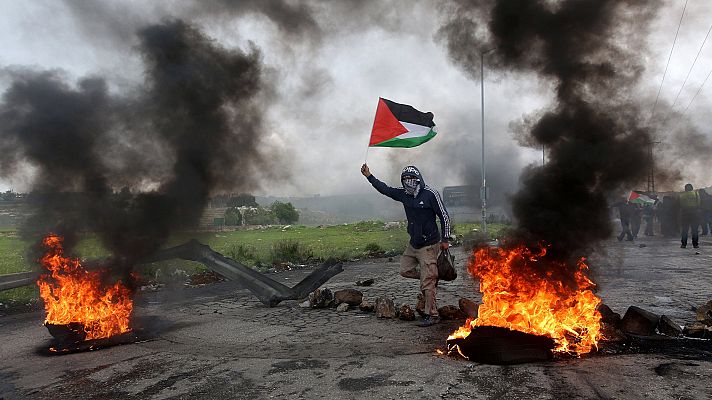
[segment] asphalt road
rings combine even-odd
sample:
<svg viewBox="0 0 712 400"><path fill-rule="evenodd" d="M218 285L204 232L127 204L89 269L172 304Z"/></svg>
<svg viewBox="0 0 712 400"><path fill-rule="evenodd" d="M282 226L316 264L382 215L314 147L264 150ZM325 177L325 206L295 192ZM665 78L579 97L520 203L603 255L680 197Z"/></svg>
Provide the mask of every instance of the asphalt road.
<svg viewBox="0 0 712 400"><path fill-rule="evenodd" d="M336 399L432 399L712 399L712 352L677 351L674 346L637 355L630 352L591 355L578 359L511 366L481 365L436 353L458 322L445 323L429 328L416 328L413 322L381 320L357 310L344 312L300 308L296 302L286 302L269 309L230 281L197 288L178 288L141 295L135 311L148 341L88 352L50 357L42 353L50 337L42 325L43 313L36 312L0 317L0 399L168 399L172 398L293 399L331 398ZM712 299L712 242L704 237L699 255L692 249L681 249L675 240L653 238L633 243L610 241L590 260L602 299L620 314L631 304L670 316L681 324L694 320L692 308ZM376 278L374 286L361 289L367 297L390 296L398 303L415 303L418 282L399 277L397 258L391 262L384 259L346 264L345 271L324 286L334 289L351 288L357 279ZM457 282L440 284L439 305L456 304L461 296L479 300L475 282L462 270ZM275 279L295 283L306 274L303 270L270 275ZM464 268L465 254L459 253L459 265Z"/></svg>

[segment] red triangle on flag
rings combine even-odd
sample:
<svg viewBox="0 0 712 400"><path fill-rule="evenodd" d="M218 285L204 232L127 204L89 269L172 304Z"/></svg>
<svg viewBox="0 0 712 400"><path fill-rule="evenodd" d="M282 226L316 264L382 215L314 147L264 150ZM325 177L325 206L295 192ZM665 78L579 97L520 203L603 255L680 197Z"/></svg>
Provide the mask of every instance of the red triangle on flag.
<svg viewBox="0 0 712 400"><path fill-rule="evenodd" d="M408 131L393 114L386 104L380 97L373 126L369 146L371 146L394 138Z"/></svg>

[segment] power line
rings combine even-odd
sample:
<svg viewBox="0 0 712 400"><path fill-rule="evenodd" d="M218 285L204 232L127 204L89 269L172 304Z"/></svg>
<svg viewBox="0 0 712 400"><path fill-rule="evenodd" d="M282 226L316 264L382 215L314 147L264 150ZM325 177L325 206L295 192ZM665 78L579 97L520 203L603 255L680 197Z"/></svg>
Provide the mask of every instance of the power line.
<svg viewBox="0 0 712 400"><path fill-rule="evenodd" d="M649 121L651 120L654 115L655 111L659 98L664 82L671 58L674 51L675 46L678 36L682 21L684 17L687 4L689 0L686 0L683 9L682 13L677 29L669 56L666 65L659 89L657 93L653 107L650 114Z"/></svg>
<svg viewBox="0 0 712 400"><path fill-rule="evenodd" d="M676 97L671 107L673 110L678 100L680 95L684 88L687 81L700 55L709 36L712 31L712 24L710 27L701 45L687 74L679 91L678 92Z"/></svg>
<svg viewBox="0 0 712 400"><path fill-rule="evenodd" d="M699 94L712 74L712 68L707 75L703 82L697 91L684 110L682 114L684 116L687 112L693 102Z"/></svg>

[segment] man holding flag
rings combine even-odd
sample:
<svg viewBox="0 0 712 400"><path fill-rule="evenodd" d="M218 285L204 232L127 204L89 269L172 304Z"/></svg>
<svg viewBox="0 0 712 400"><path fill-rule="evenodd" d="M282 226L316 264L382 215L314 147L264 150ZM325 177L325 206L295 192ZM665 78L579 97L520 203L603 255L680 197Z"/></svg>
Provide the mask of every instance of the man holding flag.
<svg viewBox="0 0 712 400"><path fill-rule="evenodd" d="M420 279L420 288L425 300L425 315L419 326L426 327L438 323L439 319L436 303L436 290L438 278L437 260L440 248L444 250L449 247L450 227L450 220L439 193L426 185L420 171L414 166L406 166L401 173L402 187L394 188L387 185L371 174L368 166L364 163L361 168L361 172L377 191L403 204L408 223L409 242L401 258L400 274L407 278ZM392 147L413 147L424 143L435 136L435 126L432 113L422 113L410 106L399 104L380 98L369 146ZM440 220L442 231L441 235L436 223L436 216Z"/></svg>

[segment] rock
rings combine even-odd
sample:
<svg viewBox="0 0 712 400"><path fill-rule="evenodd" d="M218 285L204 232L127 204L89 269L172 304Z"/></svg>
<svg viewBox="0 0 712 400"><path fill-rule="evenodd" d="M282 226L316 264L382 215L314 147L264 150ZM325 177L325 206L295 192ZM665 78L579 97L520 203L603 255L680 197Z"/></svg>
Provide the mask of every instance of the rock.
<svg viewBox="0 0 712 400"><path fill-rule="evenodd" d="M602 303L598 306L598 310L601 315L601 322L608 324L613 324L611 325L619 326L620 322L621 322L621 318L620 314L614 312L610 307Z"/></svg>
<svg viewBox="0 0 712 400"><path fill-rule="evenodd" d="M658 322L660 318L658 315L638 307L634 306L630 306L621 321L620 327L624 332L638 335L647 336L655 335Z"/></svg>
<svg viewBox="0 0 712 400"><path fill-rule="evenodd" d="M318 288L313 292L309 294L309 300L313 308L326 308L330 307L334 300L334 296L332 291L327 288Z"/></svg>
<svg viewBox="0 0 712 400"><path fill-rule="evenodd" d="M359 310L366 312L373 312L375 308L375 304L372 301L364 299L359 306Z"/></svg>
<svg viewBox="0 0 712 400"><path fill-rule="evenodd" d="M393 257L389 257L388 260L388 262L393 262L394 260L394 258Z"/></svg>
<svg viewBox="0 0 712 400"><path fill-rule="evenodd" d="M384 225L384 230L400 229L400 222L386 222Z"/></svg>
<svg viewBox="0 0 712 400"><path fill-rule="evenodd" d="M712 299L707 303L697 308L696 313L696 317L697 321L704 323L705 325L712 326Z"/></svg>
<svg viewBox="0 0 712 400"><path fill-rule="evenodd" d="M617 328L615 325L606 323L601 323L601 340L605 342L610 342L615 343L627 341L627 337L624 332Z"/></svg>
<svg viewBox="0 0 712 400"><path fill-rule="evenodd" d="M424 312L425 306L425 302L423 293L419 293L417 297L416 311L421 317L425 316L425 310Z"/></svg>
<svg viewBox="0 0 712 400"><path fill-rule="evenodd" d="M411 321L415 320L415 314L413 310L410 306L406 304L402 304L399 309L399 318L402 320L407 321Z"/></svg>
<svg viewBox="0 0 712 400"><path fill-rule="evenodd" d="M478 304L473 301L469 299L465 298L460 298L458 303L460 310L464 313L467 318L473 318L471 319L477 318L478 310Z"/></svg>
<svg viewBox="0 0 712 400"><path fill-rule="evenodd" d="M345 312L349 310L349 304L345 302L341 302L336 308L336 311L339 312Z"/></svg>
<svg viewBox="0 0 712 400"><path fill-rule="evenodd" d="M676 337L682 335L682 328L668 317L666 315L662 315L659 320L657 330L661 333L668 336Z"/></svg>
<svg viewBox="0 0 712 400"><path fill-rule="evenodd" d="M377 318L396 318L396 311L394 303L392 299L383 297L378 297L375 302L375 312Z"/></svg>
<svg viewBox="0 0 712 400"><path fill-rule="evenodd" d="M453 305L447 305L437 309L441 319L446 320L462 320L466 319L466 314L459 308Z"/></svg>
<svg viewBox="0 0 712 400"><path fill-rule="evenodd" d="M707 339L712 338L712 327L708 326L701 322L693 322L695 323L685 325L682 333L686 336L696 338L703 338Z"/></svg>
<svg viewBox="0 0 712 400"><path fill-rule="evenodd" d="M347 289L343 290L339 290L334 293L334 300L336 304L346 303L349 305L357 306L362 302L363 296L362 292L354 289Z"/></svg>
<svg viewBox="0 0 712 400"><path fill-rule="evenodd" d="M376 281L372 278L367 278L369 279L361 280L357 281L356 284L358 286L371 286Z"/></svg>

